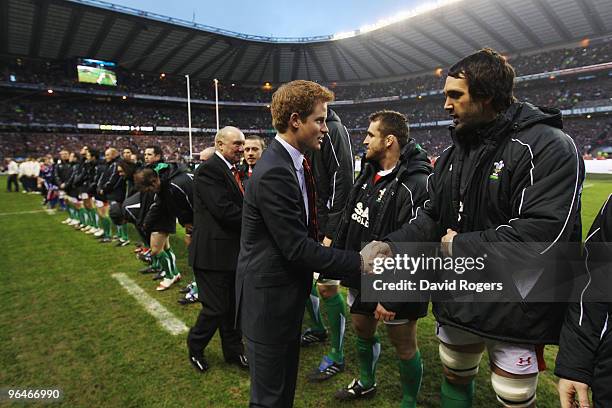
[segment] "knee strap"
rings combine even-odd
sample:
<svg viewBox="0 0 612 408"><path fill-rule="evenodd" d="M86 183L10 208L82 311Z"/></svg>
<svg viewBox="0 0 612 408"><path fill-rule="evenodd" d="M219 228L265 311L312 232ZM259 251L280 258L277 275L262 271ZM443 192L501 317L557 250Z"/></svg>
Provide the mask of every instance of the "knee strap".
<svg viewBox="0 0 612 408"><path fill-rule="evenodd" d="M460 352L451 349L441 342L439 348L439 353L442 364L447 368L447 370L458 376L463 377L475 376L478 372L479 366L483 352L476 353Z"/></svg>
<svg viewBox="0 0 612 408"><path fill-rule="evenodd" d="M509 378L501 376L493 372L491 376L491 381L493 388L497 395L497 399L506 407L519 408L525 408L530 406L535 401L538 379L537 375L529 377L519 378Z"/></svg>

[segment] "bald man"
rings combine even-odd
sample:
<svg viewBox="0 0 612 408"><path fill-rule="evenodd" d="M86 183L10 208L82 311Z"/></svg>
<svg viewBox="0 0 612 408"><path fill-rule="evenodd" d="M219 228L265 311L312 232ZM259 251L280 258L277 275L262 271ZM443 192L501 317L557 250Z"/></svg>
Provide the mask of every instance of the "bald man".
<svg viewBox="0 0 612 408"><path fill-rule="evenodd" d="M247 370L248 365L244 352L241 332L234 326L235 302L235 274L239 249L244 189L236 165L243 156L245 136L238 128L228 126L220 130L215 137L215 153L210 159L202 163L195 172L194 181L194 221L191 244L189 248L189 262L193 269L199 291L205 295L201 297L202 309L195 324L190 330L187 341L190 363L200 372L204 372L209 368L204 356L204 350L216 331L220 331L223 354L226 361Z"/></svg>
<svg viewBox="0 0 612 408"><path fill-rule="evenodd" d="M215 153L216 149L215 147L208 147L206 148L200 152L199 157L202 162L207 160L211 158Z"/></svg>
<svg viewBox="0 0 612 408"><path fill-rule="evenodd" d="M103 230L93 234L98 237L102 237L102 242L110 242L112 239L112 222L109 216L109 206L111 202L122 201L125 194L125 186L122 178L117 169L118 163L119 153L116 149L111 147L106 150L104 155L106 164L105 168L98 180L95 197L96 210Z"/></svg>

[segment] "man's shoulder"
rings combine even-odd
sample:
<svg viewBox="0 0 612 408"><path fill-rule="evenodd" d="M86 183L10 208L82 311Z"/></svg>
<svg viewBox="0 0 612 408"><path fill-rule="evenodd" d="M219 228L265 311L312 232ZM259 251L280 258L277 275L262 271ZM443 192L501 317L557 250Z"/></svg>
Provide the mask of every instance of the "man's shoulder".
<svg viewBox="0 0 612 408"><path fill-rule="evenodd" d="M511 136L510 143L517 142L523 146L528 147L534 156L540 151L544 150L550 153L558 152L559 153L564 152L572 155L576 154L577 150L573 138L558 127L552 126L545 123L537 123L532 126L526 128Z"/></svg>
<svg viewBox="0 0 612 408"><path fill-rule="evenodd" d="M201 173L206 172L217 170L222 168L219 164L224 164L220 158L215 154L212 157L205 161L200 164L197 168L195 172L196 175Z"/></svg>

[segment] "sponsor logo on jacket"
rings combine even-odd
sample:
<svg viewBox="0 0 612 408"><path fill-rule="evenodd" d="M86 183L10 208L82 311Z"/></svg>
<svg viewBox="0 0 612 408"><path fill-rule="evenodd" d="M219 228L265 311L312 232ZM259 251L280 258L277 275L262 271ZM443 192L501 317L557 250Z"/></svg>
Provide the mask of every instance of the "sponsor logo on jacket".
<svg viewBox="0 0 612 408"><path fill-rule="evenodd" d="M366 228L369 228L369 208L362 208L364 207L362 202L358 202L355 207L351 219L357 222Z"/></svg>

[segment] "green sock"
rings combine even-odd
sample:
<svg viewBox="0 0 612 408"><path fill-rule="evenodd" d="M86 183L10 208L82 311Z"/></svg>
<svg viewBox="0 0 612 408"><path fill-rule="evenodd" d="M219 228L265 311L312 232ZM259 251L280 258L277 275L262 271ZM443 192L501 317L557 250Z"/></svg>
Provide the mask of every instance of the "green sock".
<svg viewBox="0 0 612 408"><path fill-rule="evenodd" d="M104 221L106 225L105 236L108 238L112 238L113 233L112 226L112 222L109 216L101 218L104 220Z"/></svg>
<svg viewBox="0 0 612 408"><path fill-rule="evenodd" d="M68 215L69 213L69 218L74 219L75 219L74 212L73 208L71 207L67 207Z"/></svg>
<svg viewBox="0 0 612 408"><path fill-rule="evenodd" d="M98 224L96 216L96 212L94 208L88 210L88 216L89 220L88 225L93 227L98 228Z"/></svg>
<svg viewBox="0 0 612 408"><path fill-rule="evenodd" d="M78 211L79 218L80 224L85 225L87 224L87 218L86 220L87 213L85 208L80 208Z"/></svg>
<svg viewBox="0 0 612 408"><path fill-rule="evenodd" d="M342 363L344 359L343 351L346 316L346 305L343 297L339 292L337 294L327 299L323 299L323 304L327 314L330 330L331 345L332 347L331 351L328 355L329 358L338 363Z"/></svg>
<svg viewBox="0 0 612 408"><path fill-rule="evenodd" d="M306 304L306 308L310 317L312 324L311 330L318 332L323 332L326 330L323 322L320 307L320 300L318 295L318 291L316 286L316 282L313 282L311 294L307 300Z"/></svg>
<svg viewBox="0 0 612 408"><path fill-rule="evenodd" d="M423 366L419 349L411 360L399 360L400 381L402 385L402 391L403 395L401 404L401 408L416 408L417 396L421 385L423 370Z"/></svg>
<svg viewBox="0 0 612 408"><path fill-rule="evenodd" d="M159 262L159 257L155 255L152 255L151 258L151 267L158 270L161 269L160 260Z"/></svg>
<svg viewBox="0 0 612 408"><path fill-rule="evenodd" d="M471 408L474 394L474 379L468 385L462 385L452 384L444 377L441 387L441 408Z"/></svg>
<svg viewBox="0 0 612 408"><path fill-rule="evenodd" d="M158 264L160 269L165 273L164 278L171 278L173 277L172 273L171 262L168 255L165 251L161 251L159 254L151 256L154 264L157 260L157 264Z"/></svg>
<svg viewBox="0 0 612 408"><path fill-rule="evenodd" d="M176 257L174 253L170 247L169 249L165 250L166 253L170 261L170 265L172 273L172 277L177 275L181 273L180 272L176 264Z"/></svg>
<svg viewBox="0 0 612 408"><path fill-rule="evenodd" d="M116 227L119 238L125 241L129 240L128 239L127 230L127 225L123 224L125 225L117 225Z"/></svg>
<svg viewBox="0 0 612 408"><path fill-rule="evenodd" d="M103 217L100 219L100 223L104 232L104 236L105 238L109 238L110 237L109 230L109 223L105 217Z"/></svg>
<svg viewBox="0 0 612 408"><path fill-rule="evenodd" d="M364 388L368 388L375 384L376 380L375 377L376 366L380 355L381 345L377 336L370 339L367 339L357 336L357 347L360 370L360 379L359 381Z"/></svg>

